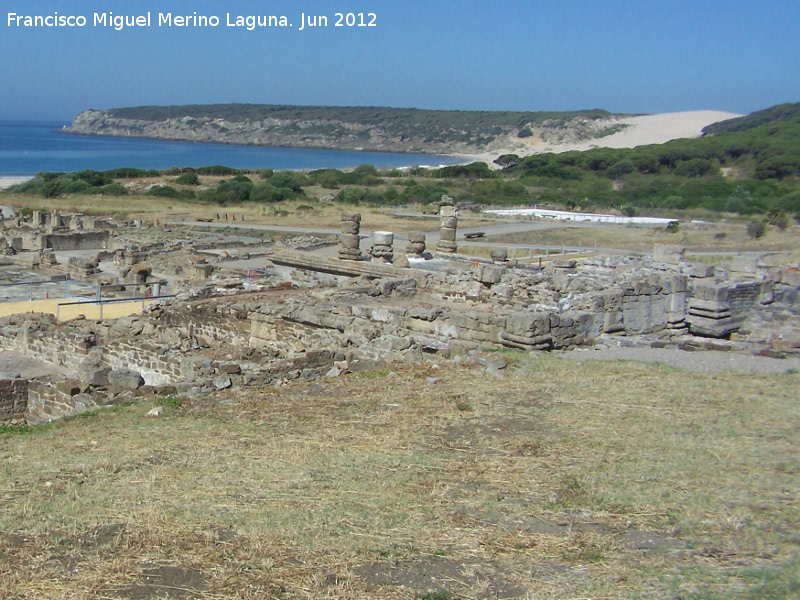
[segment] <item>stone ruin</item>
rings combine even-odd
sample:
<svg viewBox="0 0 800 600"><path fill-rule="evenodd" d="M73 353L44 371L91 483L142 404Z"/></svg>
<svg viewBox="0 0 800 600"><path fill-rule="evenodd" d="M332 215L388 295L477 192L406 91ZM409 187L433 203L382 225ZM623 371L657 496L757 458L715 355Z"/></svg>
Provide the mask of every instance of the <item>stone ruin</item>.
<svg viewBox="0 0 800 600"><path fill-rule="evenodd" d="M426 250L426 237L425 232L413 231L408 233L408 243L406 249L407 256L413 258L423 258Z"/></svg>
<svg viewBox="0 0 800 600"><path fill-rule="evenodd" d="M0 250L4 254L13 254L25 251L41 251L50 250L63 251L107 248L111 234L115 226L111 220L94 218L83 215L63 215L57 211L50 212L35 211L28 217L16 217L3 219L0 223Z"/></svg>
<svg viewBox="0 0 800 600"><path fill-rule="evenodd" d="M339 251L339 258L343 260L351 260L356 261L361 259L362 255L360 248L360 233L361 213L349 213L343 212L341 219L341 232L340 239L341 247Z"/></svg>
<svg viewBox="0 0 800 600"><path fill-rule="evenodd" d="M144 314L111 321L76 320L64 325L47 315L26 314L0 319L0 349L42 360L61 371L44 377L23 378L12 372L0 380L0 422L41 422L128 400L139 395L198 394L234 387L279 386L296 379L311 380L403 361L413 363L468 355L489 348L512 348L530 352L555 351L584 346L623 343L739 351L778 357L800 354L800 267L772 262L770 257L738 259L726 267L687 263L681 247L656 246L653 257L595 256L578 261L564 256L537 266L510 261L504 248L493 249L490 260L454 258L456 213L445 206L441 223L453 240L443 251L452 259L429 271L386 262L394 253L392 235L375 234L371 262L360 259L360 214L343 214L340 260L258 243L239 249L223 240L178 240L172 236L136 245L120 238L119 247L99 254L100 263L76 261L71 267L84 275L111 260L132 283L170 273L186 282L178 296L149 308ZM227 266L245 257L272 265L262 274L263 286L246 288ZM426 251L424 233L410 233L406 254L420 258Z"/></svg>
<svg viewBox="0 0 800 600"><path fill-rule="evenodd" d="M378 262L391 263L393 262L393 250L394 236L392 232L380 231L376 231L373 235L374 242L370 249L369 255Z"/></svg>
<svg viewBox="0 0 800 600"><path fill-rule="evenodd" d="M442 206L440 209L440 238L436 248L440 252L448 254L453 254L457 252L457 245L456 241L457 229L457 209L453 206Z"/></svg>

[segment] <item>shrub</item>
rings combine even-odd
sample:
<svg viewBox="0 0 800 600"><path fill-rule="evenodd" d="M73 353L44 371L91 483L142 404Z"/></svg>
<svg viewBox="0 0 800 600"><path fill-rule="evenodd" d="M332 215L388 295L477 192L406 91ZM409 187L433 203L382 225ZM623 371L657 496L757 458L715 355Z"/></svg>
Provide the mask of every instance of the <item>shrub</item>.
<svg viewBox="0 0 800 600"><path fill-rule="evenodd" d="M697 158L682 162L676 167L675 172L677 175L687 177L700 177L710 172L713 167L713 163L706 159L700 158Z"/></svg>
<svg viewBox="0 0 800 600"><path fill-rule="evenodd" d="M80 180L67 181L62 188L62 192L66 194L87 193L91 191L96 189L91 184L86 181L78 179Z"/></svg>
<svg viewBox="0 0 800 600"><path fill-rule="evenodd" d="M345 175L342 171L335 169L320 169L309 173L308 177L311 182L324 188L331 189L335 188L344 183Z"/></svg>
<svg viewBox="0 0 800 600"><path fill-rule="evenodd" d="M109 196L124 196L128 195L128 190L121 184L116 182L95 189L95 194L103 194Z"/></svg>
<svg viewBox="0 0 800 600"><path fill-rule="evenodd" d="M788 215L784 210L778 209L779 210L774 210L769 213L769 224L774 226L780 231L784 231L790 224L790 219Z"/></svg>
<svg viewBox="0 0 800 600"><path fill-rule="evenodd" d="M607 172L610 177L617 178L627 174L633 173L636 169L636 165L629 159L624 159L617 162L608 168Z"/></svg>
<svg viewBox="0 0 800 600"><path fill-rule="evenodd" d="M44 198L54 198L60 196L63 192L65 182L61 179L56 179L54 180L48 181L41 186L41 192Z"/></svg>
<svg viewBox="0 0 800 600"><path fill-rule="evenodd" d="M72 175L72 178L84 181L93 186L97 187L113 183L112 179L103 173L89 169L83 171L77 172Z"/></svg>
<svg viewBox="0 0 800 600"><path fill-rule="evenodd" d="M245 177L241 178L243 179L220 182L216 188L205 192L203 196L207 200L221 204L227 204L247 201L250 197L250 193L254 187L250 180Z"/></svg>
<svg viewBox="0 0 800 600"><path fill-rule="evenodd" d="M174 182L180 185L199 185L200 183L197 173L191 172L187 173L184 173L177 177Z"/></svg>
<svg viewBox="0 0 800 600"><path fill-rule="evenodd" d="M235 175L241 172L237 169L236 169L220 165L211 166L203 167L196 169L196 173L200 175L216 175L220 176Z"/></svg>
<svg viewBox="0 0 800 600"><path fill-rule="evenodd" d="M157 186L150 189L147 194L151 196L159 197L178 198L180 195L178 190L170 186Z"/></svg>
<svg viewBox="0 0 800 600"><path fill-rule="evenodd" d="M378 170L373 165L363 164L353 169L353 173L359 175L379 176Z"/></svg>
<svg viewBox="0 0 800 600"><path fill-rule="evenodd" d="M269 183L276 188L287 188L291 190L295 193L301 193L303 185L307 185L310 183L309 178L302 174L290 171L282 171L275 174L269 179Z"/></svg>
<svg viewBox="0 0 800 600"><path fill-rule="evenodd" d="M45 182L45 178L40 175L38 175L27 181L12 187L10 190L15 193L34 193L41 192L41 189Z"/></svg>
<svg viewBox="0 0 800 600"><path fill-rule="evenodd" d="M366 198L366 190L355 187L347 187L340 192L336 197L337 200L345 204L350 204L357 205Z"/></svg>
<svg viewBox="0 0 800 600"><path fill-rule="evenodd" d="M250 193L249 199L254 202L265 202L267 203L278 202L290 199L296 194L287 188L278 188L268 182L266 183L254 186Z"/></svg>
<svg viewBox="0 0 800 600"><path fill-rule="evenodd" d="M766 222L762 220L753 220L748 223L747 228L747 232L748 236L752 239L758 239L764 236L766 232Z"/></svg>
<svg viewBox="0 0 800 600"><path fill-rule="evenodd" d="M104 175L112 179L125 178L129 179L132 178L139 178L153 175L152 171L133 168L125 167L106 171L105 170Z"/></svg>

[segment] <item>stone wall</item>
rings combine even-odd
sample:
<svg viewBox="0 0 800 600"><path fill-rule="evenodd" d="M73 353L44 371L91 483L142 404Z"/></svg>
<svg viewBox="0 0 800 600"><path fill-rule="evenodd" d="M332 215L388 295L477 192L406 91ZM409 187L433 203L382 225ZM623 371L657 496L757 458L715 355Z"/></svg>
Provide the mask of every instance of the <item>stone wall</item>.
<svg viewBox="0 0 800 600"><path fill-rule="evenodd" d="M52 249L57 251L88 250L107 248L109 237L109 232L105 230L103 231L95 231L63 233L41 234L38 241L38 247L34 249Z"/></svg>
<svg viewBox="0 0 800 600"><path fill-rule="evenodd" d="M102 347L103 353L103 362L112 369L131 369L141 374L146 384L153 386L175 383L184 379L184 374L181 366L184 355L178 351L172 350L140 340L134 341L113 340Z"/></svg>
<svg viewBox="0 0 800 600"><path fill-rule="evenodd" d="M27 324L22 330L0 332L0 350L6 350L24 353L47 362L63 366L72 371L77 371L88 352L96 343L94 335L88 334L59 331L54 335L46 329L41 329L36 325Z"/></svg>
<svg viewBox="0 0 800 600"><path fill-rule="evenodd" d="M25 416L28 406L28 380L16 378L0 380L0 424L21 424L26 422Z"/></svg>
<svg viewBox="0 0 800 600"><path fill-rule="evenodd" d="M693 334L711 337L725 337L739 330L751 310L759 304L767 304L773 301L773 289L771 283L765 281L759 282L732 283L726 282L721 283L713 280L704 281L693 284L687 308L687 321Z"/></svg>
<svg viewBox="0 0 800 600"><path fill-rule="evenodd" d="M28 402L25 417L26 422L32 425L44 423L78 414L87 410L94 409L99 406L91 395L81 392L82 387L79 381L62 377L54 376L52 377L39 379L28 382Z"/></svg>
<svg viewBox="0 0 800 600"><path fill-rule="evenodd" d="M356 349L373 358L390 354L402 346L396 339L407 339L404 350L414 346L429 350L446 350L454 340L473 345L490 344L530 350L569 348L589 343L603 333L624 332L630 334L652 333L666 330L680 332L684 330L687 276L671 275L662 278L656 283L640 282L586 295L577 308L548 308L544 305L519 308L509 305L489 305L473 302L472 306L445 301L432 304L439 297L439 289L415 292L414 302L403 302L402 297L408 292L401 286L391 286L386 279L378 283L379 299L367 302L343 291L331 291L329 299L315 302L287 303L263 307L251 317L249 344L251 348L267 348L277 351L287 351L299 341L306 345ZM480 280L470 279L445 287L444 290L465 290L478 299L486 288L484 269L480 269ZM501 277L495 272L489 281L500 283ZM383 297L400 293L393 301Z"/></svg>

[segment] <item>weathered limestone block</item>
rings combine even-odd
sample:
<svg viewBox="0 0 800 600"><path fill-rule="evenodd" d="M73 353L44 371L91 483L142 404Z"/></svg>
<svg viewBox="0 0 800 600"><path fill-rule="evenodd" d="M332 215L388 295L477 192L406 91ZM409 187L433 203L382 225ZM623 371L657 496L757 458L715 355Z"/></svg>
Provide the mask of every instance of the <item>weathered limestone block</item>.
<svg viewBox="0 0 800 600"><path fill-rule="evenodd" d="M144 385L145 383L144 379L140 373L131 369L119 369L109 371L108 376L109 385L114 391L135 390Z"/></svg>
<svg viewBox="0 0 800 600"><path fill-rule="evenodd" d="M746 316L747 312L759 303L763 292L763 282L748 282L746 283L727 283L694 285L687 303L687 315L686 320L693 334L714 337L725 337L739 330Z"/></svg>
<svg viewBox="0 0 800 600"><path fill-rule="evenodd" d="M360 223L353 221L347 221L343 220L341 226L341 233L345 235L358 235L360 231Z"/></svg>
<svg viewBox="0 0 800 600"><path fill-rule="evenodd" d="M500 248L492 248L490 254L492 261L502 263L507 262L508 256L507 249L504 247Z"/></svg>
<svg viewBox="0 0 800 600"><path fill-rule="evenodd" d="M455 242L457 233L456 234L456 229L452 228L442 228L440 231L440 240L448 242Z"/></svg>
<svg viewBox="0 0 800 600"><path fill-rule="evenodd" d="M551 320L551 313L541 312L532 313L524 312L510 314L507 318L506 326L500 336L500 340L504 345L524 349L543 349L552 347Z"/></svg>
<svg viewBox="0 0 800 600"><path fill-rule="evenodd" d="M415 257L422 257L426 249L426 238L425 233L417 231L413 231L408 233L408 243L406 247L406 254Z"/></svg>
<svg viewBox="0 0 800 600"><path fill-rule="evenodd" d="M372 258L378 261L391 263L393 258L393 241L394 237L392 232L380 231L376 231L373 235L374 243L370 249L370 254Z"/></svg>
<svg viewBox="0 0 800 600"><path fill-rule="evenodd" d="M456 238L457 222L457 210L452 206L442 206L440 209L440 240L437 246L437 250L444 253L455 253L457 250Z"/></svg>
<svg viewBox="0 0 800 600"><path fill-rule="evenodd" d="M343 247L349 249L358 249L360 246L360 239L358 234L341 233L340 236L340 242Z"/></svg>
<svg viewBox="0 0 800 600"><path fill-rule="evenodd" d="M351 213L343 212L341 218L342 226L340 238L340 243L339 258L343 260L360 260L361 258L359 230L360 231L361 213Z"/></svg>
<svg viewBox="0 0 800 600"><path fill-rule="evenodd" d="M668 315L670 307L670 300L668 296L660 295L640 295L636 296L626 296L623 300L623 322L627 333L648 333L665 328L668 322Z"/></svg>
<svg viewBox="0 0 800 600"><path fill-rule="evenodd" d="M709 278L715 276L715 266L706 264L698 263L694 263L690 268L688 273L690 277L697 278Z"/></svg>
<svg viewBox="0 0 800 600"><path fill-rule="evenodd" d="M506 271L506 267L502 265L489 265L479 264L472 268L476 278L482 283L487 285L491 285L501 282Z"/></svg>
<svg viewBox="0 0 800 600"><path fill-rule="evenodd" d="M440 227L443 229L447 229L456 230L457 228L457 216L446 216L442 215L440 223Z"/></svg>

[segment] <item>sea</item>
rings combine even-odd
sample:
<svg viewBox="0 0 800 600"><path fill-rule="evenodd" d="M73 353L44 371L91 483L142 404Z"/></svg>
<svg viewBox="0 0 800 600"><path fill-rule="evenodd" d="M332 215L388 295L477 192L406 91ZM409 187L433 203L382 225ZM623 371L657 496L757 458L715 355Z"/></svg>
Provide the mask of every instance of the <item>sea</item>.
<svg viewBox="0 0 800 600"><path fill-rule="evenodd" d="M197 167L219 165L242 169L309 170L328 168L345 169L367 164L382 168L398 168L418 166L433 167L459 163L459 159L451 156L372 152L260 147L220 144L162 141L141 139L63 134L59 132L69 123L33 121L0 121L0 177L28 177L40 172L71 172L89 169L100 171L123 167L146 169L167 169L173 167Z"/></svg>

